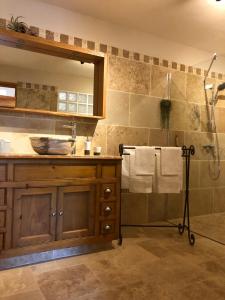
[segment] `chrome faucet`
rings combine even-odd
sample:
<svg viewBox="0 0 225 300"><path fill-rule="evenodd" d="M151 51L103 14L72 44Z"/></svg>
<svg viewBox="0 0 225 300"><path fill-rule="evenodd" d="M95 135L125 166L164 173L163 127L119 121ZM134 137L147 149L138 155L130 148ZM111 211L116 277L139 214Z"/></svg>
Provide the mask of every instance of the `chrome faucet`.
<svg viewBox="0 0 225 300"><path fill-rule="evenodd" d="M76 152L76 144L75 146L76 140L76 122L72 121L71 121L69 125L63 125L64 128L68 128L71 129L71 135L72 137L71 142L75 143L74 144L73 151L72 149L72 154L75 154Z"/></svg>

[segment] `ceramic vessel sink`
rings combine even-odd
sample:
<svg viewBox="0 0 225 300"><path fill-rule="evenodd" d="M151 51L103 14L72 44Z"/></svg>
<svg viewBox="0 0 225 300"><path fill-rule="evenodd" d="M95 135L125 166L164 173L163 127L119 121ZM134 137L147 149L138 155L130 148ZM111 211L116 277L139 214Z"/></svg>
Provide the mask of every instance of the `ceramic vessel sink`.
<svg viewBox="0 0 225 300"><path fill-rule="evenodd" d="M65 155L72 154L75 144L75 140L73 139L61 139L46 137L30 137L31 144L35 152L42 155Z"/></svg>

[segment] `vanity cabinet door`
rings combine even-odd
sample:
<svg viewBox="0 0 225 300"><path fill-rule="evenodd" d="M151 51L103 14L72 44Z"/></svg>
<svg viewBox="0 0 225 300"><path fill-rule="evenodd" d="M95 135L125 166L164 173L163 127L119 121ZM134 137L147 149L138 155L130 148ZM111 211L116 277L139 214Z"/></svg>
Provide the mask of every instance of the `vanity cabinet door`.
<svg viewBox="0 0 225 300"><path fill-rule="evenodd" d="M36 245L44 243L55 240L56 216L56 208L57 188L29 188L27 189L14 189L14 208L13 215L14 213L13 224L13 247L19 247L32 245Z"/></svg>
<svg viewBox="0 0 225 300"><path fill-rule="evenodd" d="M84 186L80 186L60 187L58 195L58 205L57 210L58 214L57 219L57 240L65 239L78 238L89 236L93 236L95 233L95 192L96 190L95 185L86 185Z"/></svg>

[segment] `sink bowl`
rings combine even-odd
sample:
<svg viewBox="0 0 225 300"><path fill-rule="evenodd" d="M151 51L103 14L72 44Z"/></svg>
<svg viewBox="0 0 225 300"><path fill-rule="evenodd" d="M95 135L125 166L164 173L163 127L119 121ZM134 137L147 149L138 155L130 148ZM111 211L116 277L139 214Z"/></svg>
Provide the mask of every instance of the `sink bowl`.
<svg viewBox="0 0 225 300"><path fill-rule="evenodd" d="M72 139L61 139L45 137L30 137L31 144L35 152L42 155L67 155L72 153L74 147L75 141Z"/></svg>

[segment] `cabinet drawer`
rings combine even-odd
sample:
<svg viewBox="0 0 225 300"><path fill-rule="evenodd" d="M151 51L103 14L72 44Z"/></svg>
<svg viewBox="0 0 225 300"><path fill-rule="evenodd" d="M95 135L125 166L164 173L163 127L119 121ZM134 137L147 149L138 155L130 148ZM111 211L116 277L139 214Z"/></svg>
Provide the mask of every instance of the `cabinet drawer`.
<svg viewBox="0 0 225 300"><path fill-rule="evenodd" d="M105 235L106 234L111 234L115 232L115 221L111 220L104 220L106 221L102 221L100 227L101 234Z"/></svg>
<svg viewBox="0 0 225 300"><path fill-rule="evenodd" d="M36 164L38 165L16 165L15 168L14 177L15 175L15 181L37 180L60 179L64 179L85 178L96 177L96 166L85 166L63 165L40 165Z"/></svg>
<svg viewBox="0 0 225 300"><path fill-rule="evenodd" d="M4 244L4 234L2 233L0 233L0 253L3 248Z"/></svg>
<svg viewBox="0 0 225 300"><path fill-rule="evenodd" d="M115 217L116 213L116 202L102 202L100 206L100 215L103 217L109 218L113 216Z"/></svg>
<svg viewBox="0 0 225 300"><path fill-rule="evenodd" d="M6 224L6 211L5 210L1 210L1 206L0 208L0 228L4 228Z"/></svg>
<svg viewBox="0 0 225 300"><path fill-rule="evenodd" d="M6 205L4 204L6 203L5 196L5 189L0 189L0 206Z"/></svg>
<svg viewBox="0 0 225 300"><path fill-rule="evenodd" d="M116 166L114 165L103 165L102 168L102 177L105 178L109 178L116 177Z"/></svg>
<svg viewBox="0 0 225 300"><path fill-rule="evenodd" d="M0 165L0 181L6 181L6 165Z"/></svg>
<svg viewBox="0 0 225 300"><path fill-rule="evenodd" d="M114 197L115 197L116 193L116 189L115 184L111 183L105 183L101 185L101 197L105 199L106 200L108 200Z"/></svg>

